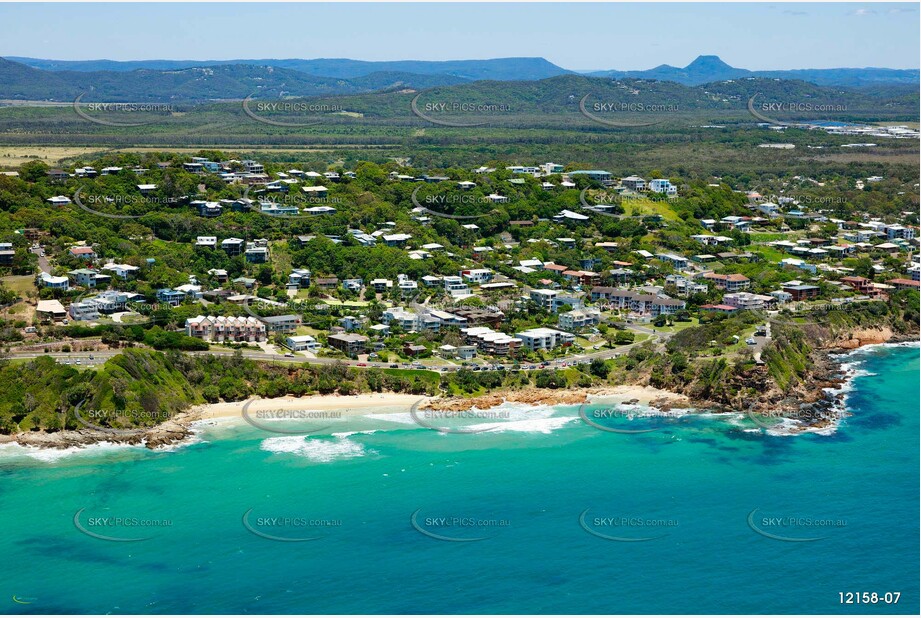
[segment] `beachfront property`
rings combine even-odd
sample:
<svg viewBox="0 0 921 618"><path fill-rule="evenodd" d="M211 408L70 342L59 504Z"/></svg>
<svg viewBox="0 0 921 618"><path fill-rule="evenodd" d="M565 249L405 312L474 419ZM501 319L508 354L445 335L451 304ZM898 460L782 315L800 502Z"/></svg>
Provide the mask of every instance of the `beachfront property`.
<svg viewBox="0 0 921 618"><path fill-rule="evenodd" d="M534 328L514 334L516 338L522 341L522 347L528 351L543 350L550 350L560 346L566 346L570 345L574 342L575 338L573 334L555 329L549 328Z"/></svg>
<svg viewBox="0 0 921 618"><path fill-rule="evenodd" d="M295 352L302 351L309 351L313 352L317 350L321 347L314 337L310 335L290 335L285 340L285 345L291 350Z"/></svg>
<svg viewBox="0 0 921 618"><path fill-rule="evenodd" d="M266 340L266 326L258 319L251 316L206 316L200 315L194 318L187 319L185 325L186 335L202 339L206 341L223 342L257 342Z"/></svg>
<svg viewBox="0 0 921 618"><path fill-rule="evenodd" d="M558 314L558 324L560 328L569 331L579 331L596 326L601 322L601 314L599 310L592 308L585 309L576 309Z"/></svg>
<svg viewBox="0 0 921 618"><path fill-rule="evenodd" d="M461 333L467 345L473 346L482 353L495 356L507 356L513 353L522 346L522 341L519 339L485 326L476 326L461 329Z"/></svg>
<svg viewBox="0 0 921 618"><path fill-rule="evenodd" d="M339 334L332 334L328 336L327 341L328 345L339 350L348 357L353 357L364 352L368 342L368 337L353 333L343 333Z"/></svg>

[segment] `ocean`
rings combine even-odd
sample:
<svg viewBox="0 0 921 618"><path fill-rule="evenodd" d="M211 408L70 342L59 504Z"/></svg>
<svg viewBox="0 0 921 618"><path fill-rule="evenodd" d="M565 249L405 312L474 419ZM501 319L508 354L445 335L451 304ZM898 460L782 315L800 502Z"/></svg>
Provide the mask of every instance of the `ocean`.
<svg viewBox="0 0 921 618"><path fill-rule="evenodd" d="M828 432L785 435L738 415L642 416L642 410L604 426L642 433L608 432L585 422L577 406L508 409L511 418L487 432L447 433L422 428L407 414L342 419L326 431L305 435L274 435L234 421L203 425L194 443L158 451L122 446L99 446L76 452L40 451L13 446L0 447L0 556L1 607L5 613L261 613L630 613L917 613L919 609L919 347L886 345L866 347L842 358L855 376L844 391L850 416Z"/></svg>

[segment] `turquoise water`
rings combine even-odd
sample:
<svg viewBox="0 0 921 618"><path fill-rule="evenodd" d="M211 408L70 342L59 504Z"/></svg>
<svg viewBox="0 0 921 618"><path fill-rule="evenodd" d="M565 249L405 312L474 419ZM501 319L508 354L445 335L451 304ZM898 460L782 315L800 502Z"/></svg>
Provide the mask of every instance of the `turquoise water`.
<svg viewBox="0 0 921 618"><path fill-rule="evenodd" d="M500 432L443 435L408 423L405 416L343 420L335 435L273 436L244 425L209 426L198 443L165 452L113 447L43 462L13 446L0 450L0 495L3 505L0 533L0 606L7 613L917 613L919 607L918 526L919 348L874 346L847 358L860 373L847 397L853 415L830 435L769 436L747 419L726 416L635 420L636 427L658 423L659 430L640 434L616 434L588 427L572 406L540 411L547 418L515 423ZM901 592L898 605L840 605L839 592ZM142 518L159 525L100 525L99 517ZM76 521L91 534L138 541L104 541L77 530L73 517L83 508ZM466 518L461 525L440 525L439 518ZM297 543L260 537L314 539Z"/></svg>

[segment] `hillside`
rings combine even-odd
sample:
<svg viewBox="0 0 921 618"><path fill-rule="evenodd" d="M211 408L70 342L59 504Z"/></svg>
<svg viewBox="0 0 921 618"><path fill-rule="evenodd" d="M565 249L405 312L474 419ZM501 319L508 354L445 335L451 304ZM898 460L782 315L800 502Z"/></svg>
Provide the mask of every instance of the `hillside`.
<svg viewBox="0 0 921 618"><path fill-rule="evenodd" d="M311 74L347 79L367 76L374 73L389 72L450 76L464 80L491 79L501 80L522 79L541 79L570 72L542 58L504 58L480 60L434 61L407 60L403 61L366 61L345 59L270 59L206 60L151 60L129 61L95 60L75 61L49 60L12 56L7 59L32 67L48 71L65 71L92 72L104 71L127 72L143 69L161 71L172 71L192 68L231 65L269 66Z"/></svg>
<svg viewBox="0 0 921 618"><path fill-rule="evenodd" d="M880 68L845 68L756 71L733 67L716 56L710 55L702 55L686 66L682 68L664 64L651 69L627 71L617 70L597 71L588 74L595 77L651 79L672 81L688 85L700 85L714 81L749 77L772 78L788 80L800 80L826 86L857 87L873 84L902 84L917 85L919 81L919 70L915 69L904 70Z"/></svg>

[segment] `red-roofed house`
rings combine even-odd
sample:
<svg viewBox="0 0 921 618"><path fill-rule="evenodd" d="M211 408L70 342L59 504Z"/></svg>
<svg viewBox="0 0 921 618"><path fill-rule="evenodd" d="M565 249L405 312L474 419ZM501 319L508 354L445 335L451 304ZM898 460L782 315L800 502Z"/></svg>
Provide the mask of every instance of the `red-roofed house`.
<svg viewBox="0 0 921 618"><path fill-rule="evenodd" d="M97 257L92 247L84 246L78 246L76 247L70 247L69 253L73 256L79 258L92 260Z"/></svg>

